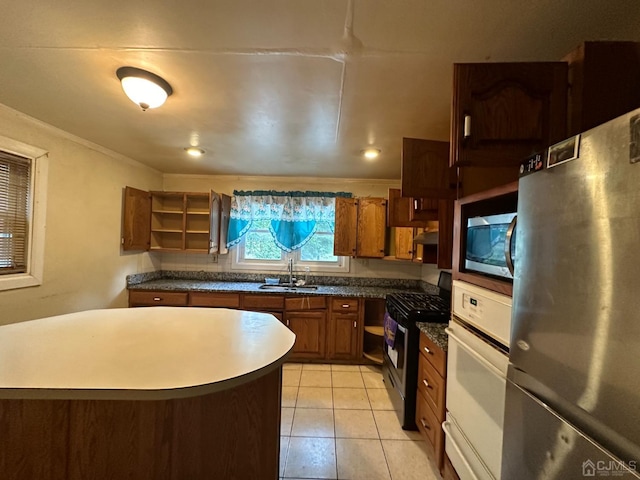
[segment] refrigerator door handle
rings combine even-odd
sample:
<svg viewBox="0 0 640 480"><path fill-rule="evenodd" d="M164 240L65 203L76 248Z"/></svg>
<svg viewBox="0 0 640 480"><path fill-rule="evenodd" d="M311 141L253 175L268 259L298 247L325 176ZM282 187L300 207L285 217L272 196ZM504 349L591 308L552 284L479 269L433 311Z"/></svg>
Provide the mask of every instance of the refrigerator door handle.
<svg viewBox="0 0 640 480"><path fill-rule="evenodd" d="M513 238L513 234L516 227L517 221L517 216L515 216L510 223L506 233L504 246L505 250L505 256L507 267L512 276L514 275L514 268L513 259L511 255L512 246Z"/></svg>
<svg viewBox="0 0 640 480"><path fill-rule="evenodd" d="M506 379L504 375L500 370L478 353L470 346L458 337L451 328L447 327L445 330L449 337L453 339L465 350L477 360L484 366L492 373L502 379Z"/></svg>

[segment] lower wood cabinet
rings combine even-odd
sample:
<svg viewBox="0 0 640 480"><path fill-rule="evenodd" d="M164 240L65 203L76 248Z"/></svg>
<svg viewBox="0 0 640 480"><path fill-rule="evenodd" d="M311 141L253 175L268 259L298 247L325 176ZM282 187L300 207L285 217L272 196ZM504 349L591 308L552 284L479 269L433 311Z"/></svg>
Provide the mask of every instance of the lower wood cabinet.
<svg viewBox="0 0 640 480"><path fill-rule="evenodd" d="M318 311L303 311L285 312L285 323L287 327L291 329L296 336L295 344L292 351L291 358L296 359L321 359L325 358L326 346L326 311L320 310Z"/></svg>
<svg viewBox="0 0 640 480"><path fill-rule="evenodd" d="M356 298L332 298L331 305L328 338L328 358L339 360L355 360L361 357L362 346L363 324L360 305L360 300Z"/></svg>
<svg viewBox="0 0 640 480"><path fill-rule="evenodd" d="M416 402L416 423L430 448L435 465L442 474L444 470L444 434L441 425L445 417L446 359L446 352L429 339L426 334L421 333L418 375L418 388Z"/></svg>
<svg viewBox="0 0 640 480"><path fill-rule="evenodd" d="M204 307L231 308L235 309L240 307L240 294L236 293L220 293L198 292L192 292L188 295L190 296L189 302L189 306Z"/></svg>
<svg viewBox="0 0 640 480"><path fill-rule="evenodd" d="M129 307L156 306L184 306L188 305L188 293L184 292L165 292L161 291L157 292L151 291L129 291Z"/></svg>
<svg viewBox="0 0 640 480"><path fill-rule="evenodd" d="M376 299L363 299L347 297L329 297L317 295L304 296L300 295L290 296L274 294L261 294L230 292L174 292L131 290L129 294L129 307L138 307L160 305L242 309L272 314L296 334L296 340L289 358L293 360L334 360L344 362L361 363L363 354L364 332L364 306L370 301L382 305L382 309L376 309L373 313L380 317L376 323L381 324L384 311L384 300Z"/></svg>

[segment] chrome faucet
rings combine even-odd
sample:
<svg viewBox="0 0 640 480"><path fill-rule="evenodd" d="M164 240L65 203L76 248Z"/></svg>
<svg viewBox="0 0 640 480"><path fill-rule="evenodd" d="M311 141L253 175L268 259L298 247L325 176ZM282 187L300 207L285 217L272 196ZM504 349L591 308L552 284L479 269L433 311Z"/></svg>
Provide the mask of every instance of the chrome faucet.
<svg viewBox="0 0 640 480"><path fill-rule="evenodd" d="M289 258L288 261L289 285L289 286L293 286L294 284L293 272L294 260L293 258Z"/></svg>

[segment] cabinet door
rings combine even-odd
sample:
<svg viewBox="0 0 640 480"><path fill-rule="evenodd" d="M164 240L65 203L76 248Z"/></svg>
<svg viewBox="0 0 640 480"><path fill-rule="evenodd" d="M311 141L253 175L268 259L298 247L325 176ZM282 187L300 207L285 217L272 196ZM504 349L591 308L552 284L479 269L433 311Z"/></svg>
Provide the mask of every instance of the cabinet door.
<svg viewBox="0 0 640 480"><path fill-rule="evenodd" d="M414 233L414 229L410 227L399 227L395 229L395 257L399 259L408 260L413 260L417 246L413 243Z"/></svg>
<svg viewBox="0 0 640 480"><path fill-rule="evenodd" d="M285 324L296 336L295 344L292 350L292 358L301 358L318 359L325 358L326 340L326 311L306 311L304 312L286 312L285 317Z"/></svg>
<svg viewBox="0 0 640 480"><path fill-rule="evenodd" d="M220 216L219 223L220 227L219 242L219 254L228 254L227 242L228 228L230 216L231 202L231 196L224 194L220 194Z"/></svg>
<svg viewBox="0 0 640 480"><path fill-rule="evenodd" d="M357 199L358 207L356 247L357 256L362 257L380 258L384 257L386 218L386 199L382 198L361 198Z"/></svg>
<svg viewBox="0 0 640 480"><path fill-rule="evenodd" d="M210 229L209 252L211 254L215 254L220 253L220 230L221 226L220 222L221 218L221 196L212 190L210 193Z"/></svg>
<svg viewBox="0 0 640 480"><path fill-rule="evenodd" d="M437 199L454 198L456 179L455 172L450 169L449 164L450 144L446 142L409 138L403 138L402 161L402 186L401 191L403 197L426 198Z"/></svg>
<svg viewBox="0 0 640 480"><path fill-rule="evenodd" d="M566 136L572 136L594 127L634 109L640 106L640 42L585 42L564 58L569 63L569 129Z"/></svg>
<svg viewBox="0 0 640 480"><path fill-rule="evenodd" d="M426 207L433 210L433 206L428 199L415 199L407 197L401 197L401 189L388 189L387 219L387 227L422 227L426 226L426 221L431 220L437 220L437 199L435 209L434 218L425 218L424 213L422 210L423 206L428 206ZM421 200L427 200L426 204ZM434 212L428 212L431 214Z"/></svg>
<svg viewBox="0 0 640 480"><path fill-rule="evenodd" d="M151 224L151 193L126 186L124 194L123 214L122 241L122 247L124 251L149 250L150 246Z"/></svg>
<svg viewBox="0 0 640 480"><path fill-rule="evenodd" d="M451 146L451 163L457 166L481 166L486 167L509 166L514 168L515 180L520 162L529 155L563 139L566 135L567 101L567 64L563 62L542 62L538 63L486 63L454 65L454 87L452 111Z"/></svg>
<svg viewBox="0 0 640 480"><path fill-rule="evenodd" d="M329 358L348 360L358 358L358 341L359 335L358 326L359 328L358 314L354 313L350 314L333 313L331 319L330 325L331 331L329 337Z"/></svg>
<svg viewBox="0 0 640 480"><path fill-rule="evenodd" d="M335 227L334 236L334 255L339 256L356 256L356 238L357 216L357 210L356 199L352 198L337 197L336 202Z"/></svg>

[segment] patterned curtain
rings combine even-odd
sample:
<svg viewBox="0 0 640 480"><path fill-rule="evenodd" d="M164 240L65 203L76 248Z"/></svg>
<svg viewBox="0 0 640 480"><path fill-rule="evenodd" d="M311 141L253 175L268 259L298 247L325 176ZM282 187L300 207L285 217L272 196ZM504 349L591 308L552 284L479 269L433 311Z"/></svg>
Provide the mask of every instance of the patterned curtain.
<svg viewBox="0 0 640 480"><path fill-rule="evenodd" d="M227 247L236 246L250 229L254 220L270 220L269 229L277 246L285 252L289 252L299 249L307 243L316 231L317 222L328 221L332 226L335 221L335 197L351 197L351 193L341 192L336 193L330 192L295 191L289 192L267 191L235 191L231 203L231 210L227 240Z"/></svg>

